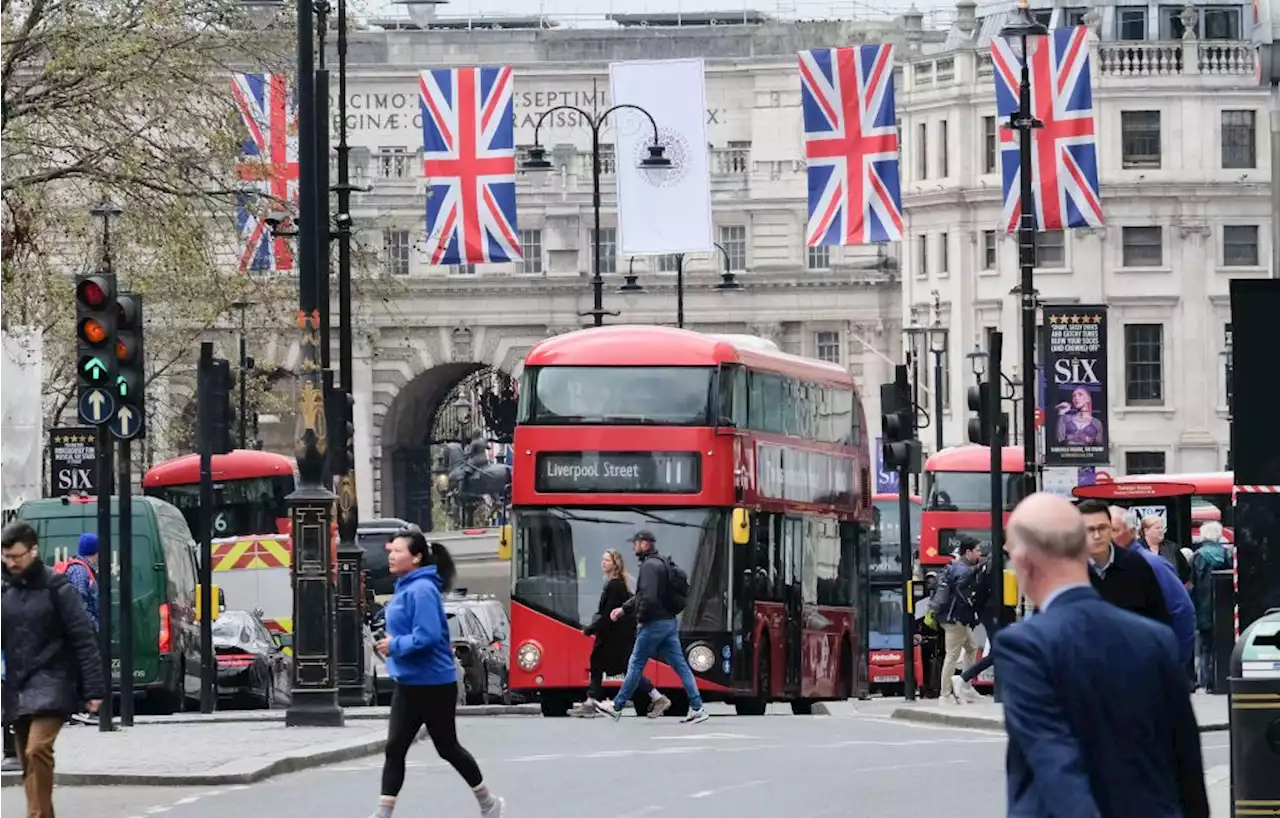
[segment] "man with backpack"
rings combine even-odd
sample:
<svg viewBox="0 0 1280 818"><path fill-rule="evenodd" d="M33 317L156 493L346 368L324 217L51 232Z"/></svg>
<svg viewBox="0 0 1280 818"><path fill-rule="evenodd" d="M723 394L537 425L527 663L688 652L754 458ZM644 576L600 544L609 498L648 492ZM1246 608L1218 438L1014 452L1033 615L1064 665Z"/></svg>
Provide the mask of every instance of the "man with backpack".
<svg viewBox="0 0 1280 818"><path fill-rule="evenodd" d="M669 558L661 556L656 549L656 539L651 531L641 529L631 538L634 552L640 561L635 593L623 606L613 609L609 616L614 622L626 614L634 615L639 625L626 676L620 691L612 702L606 700L596 703L599 711L617 721L643 675L646 664L653 657L668 664L679 676L689 700L689 711L684 723L701 723L709 718L679 640L677 617L686 606L690 587L687 574Z"/></svg>
<svg viewBox="0 0 1280 818"><path fill-rule="evenodd" d="M81 533L78 543L77 556L58 563L54 566L55 572L64 574L71 585L75 588L83 603L87 614L95 630L99 628L99 609L97 572L98 550L99 546L97 535L91 532Z"/></svg>
<svg viewBox="0 0 1280 818"><path fill-rule="evenodd" d="M980 542L969 535L961 535L956 555L943 574L932 601L932 607L936 620L941 624L944 634L944 647L945 653L940 682L940 701L946 703L960 703L959 693L964 692L967 698L977 694L968 692L971 688L962 679L957 692L954 674L958 667L962 672L973 663L976 649L973 639L973 627L977 621L976 611L973 604L975 571L974 567L981 559Z"/></svg>

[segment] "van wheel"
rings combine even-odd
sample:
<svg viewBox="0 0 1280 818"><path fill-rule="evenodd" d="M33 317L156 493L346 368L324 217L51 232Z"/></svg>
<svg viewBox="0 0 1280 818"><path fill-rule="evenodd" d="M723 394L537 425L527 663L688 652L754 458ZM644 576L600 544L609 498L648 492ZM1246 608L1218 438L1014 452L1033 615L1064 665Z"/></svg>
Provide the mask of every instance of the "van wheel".
<svg viewBox="0 0 1280 818"><path fill-rule="evenodd" d="M538 697L542 716L548 718L563 718L568 716L568 712L572 703L570 695L556 693L544 692Z"/></svg>

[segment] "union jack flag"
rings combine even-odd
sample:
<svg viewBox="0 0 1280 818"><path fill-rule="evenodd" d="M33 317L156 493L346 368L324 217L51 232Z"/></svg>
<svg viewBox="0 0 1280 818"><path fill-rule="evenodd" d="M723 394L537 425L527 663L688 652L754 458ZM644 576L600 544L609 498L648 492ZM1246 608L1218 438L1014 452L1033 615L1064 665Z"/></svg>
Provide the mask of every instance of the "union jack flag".
<svg viewBox="0 0 1280 818"><path fill-rule="evenodd" d="M1032 113L1044 125L1032 131L1033 200L1031 204L1039 231L1102 225L1094 115L1092 102L1088 31L1085 27L1053 30L1048 38L1034 38L1028 41ZM998 116L1009 118L1019 110L1022 62L1004 38L994 38L992 49ZM1003 218L1009 231L1016 230L1021 211L1021 179L1018 135L1005 124L1000 135L1004 209Z"/></svg>
<svg viewBox="0 0 1280 818"><path fill-rule="evenodd" d="M512 70L510 66L426 70L420 73L420 98L424 139L424 171L430 191L427 201L427 251L429 263L438 265L521 261L522 255L517 230Z"/></svg>
<svg viewBox="0 0 1280 818"><path fill-rule="evenodd" d="M231 83L234 101L247 135L244 141L241 160L236 164L239 179L282 203L273 205L254 195L241 195L237 213L237 227L245 242L240 265L242 271L288 271L294 268L293 253L288 239L274 236L263 218L271 211L283 209L285 203L297 203L299 175L296 102L286 74L249 74L235 73Z"/></svg>
<svg viewBox="0 0 1280 818"><path fill-rule="evenodd" d="M808 246L858 244L900 240L903 228L899 178L898 140L893 89L893 45L866 45L799 52L808 186L808 221L806 234Z"/></svg>

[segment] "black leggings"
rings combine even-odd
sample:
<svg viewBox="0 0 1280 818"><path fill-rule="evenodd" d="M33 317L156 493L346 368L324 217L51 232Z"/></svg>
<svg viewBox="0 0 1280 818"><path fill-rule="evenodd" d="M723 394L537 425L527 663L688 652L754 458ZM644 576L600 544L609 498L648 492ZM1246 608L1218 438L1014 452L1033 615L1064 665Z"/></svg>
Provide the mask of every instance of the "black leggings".
<svg viewBox="0 0 1280 818"><path fill-rule="evenodd" d="M469 752L459 744L456 732L457 686L453 683L438 685L397 685L393 693L389 723L389 732L382 777L381 796L398 796L404 782L406 756L420 728L425 726L439 756L453 766L473 789L483 783L483 777L475 760Z"/></svg>
<svg viewBox="0 0 1280 818"><path fill-rule="evenodd" d="M590 682L587 695L598 701L603 701L606 697L603 685L604 670L598 668L592 668L590 672ZM652 682L642 675L636 689L635 698L648 700L650 692L653 688Z"/></svg>

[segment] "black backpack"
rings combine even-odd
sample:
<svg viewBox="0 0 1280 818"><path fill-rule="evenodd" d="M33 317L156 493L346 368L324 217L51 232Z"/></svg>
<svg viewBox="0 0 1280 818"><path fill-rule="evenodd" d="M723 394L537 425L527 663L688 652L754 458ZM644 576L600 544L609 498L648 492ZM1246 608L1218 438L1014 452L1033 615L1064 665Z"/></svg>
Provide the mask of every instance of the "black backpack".
<svg viewBox="0 0 1280 818"><path fill-rule="evenodd" d="M667 569L667 579L664 602L667 609L673 616L682 613L686 607L690 591L690 583L687 573L682 569L669 557L662 557Z"/></svg>

